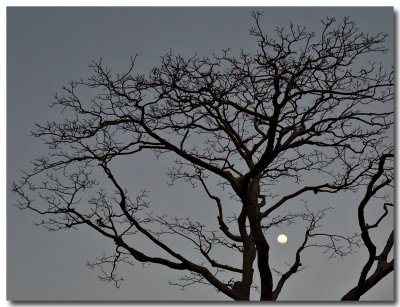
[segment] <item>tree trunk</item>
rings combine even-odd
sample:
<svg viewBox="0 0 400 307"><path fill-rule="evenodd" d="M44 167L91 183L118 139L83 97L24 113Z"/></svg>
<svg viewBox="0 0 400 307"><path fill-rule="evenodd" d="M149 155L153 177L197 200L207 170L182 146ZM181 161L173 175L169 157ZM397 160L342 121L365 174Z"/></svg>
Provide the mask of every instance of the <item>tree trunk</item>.
<svg viewBox="0 0 400 307"><path fill-rule="evenodd" d="M258 201L260 195L259 180L255 179L249 184L246 195L246 200L244 204L246 208L253 240L255 244L257 252L257 263L261 281L261 292L260 301L269 301L273 300L273 282L272 275L269 264L269 245L262 231L260 215L260 207Z"/></svg>
<svg viewBox="0 0 400 307"><path fill-rule="evenodd" d="M378 266L373 274L369 277L368 277L363 285L363 287L357 286L352 289L343 296L341 300L344 301L358 301L362 295L366 293L368 291L380 281L387 275L393 271L394 267L393 259L390 263L384 262L378 263Z"/></svg>

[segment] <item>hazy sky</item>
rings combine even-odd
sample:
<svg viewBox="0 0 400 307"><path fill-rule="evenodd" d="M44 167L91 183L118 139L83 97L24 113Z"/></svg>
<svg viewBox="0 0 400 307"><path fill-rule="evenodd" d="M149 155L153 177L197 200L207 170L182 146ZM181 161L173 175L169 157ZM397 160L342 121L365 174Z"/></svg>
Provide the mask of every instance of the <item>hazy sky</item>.
<svg viewBox="0 0 400 307"><path fill-rule="evenodd" d="M138 54L137 67L138 72L145 72L157 64L160 56L171 50L187 57L194 54L207 55L231 47L235 52L241 48L255 50L255 40L248 35L252 22L251 16L252 8L7 8L7 186L20 177L19 170L29 168L29 161L45 153L47 148L38 140L29 136L35 122L44 122L61 116L58 111L47 107L53 100L53 94L70 81L87 76L90 72L88 66L91 60L102 58L104 63L115 71L122 71L128 66L131 55ZM91 260L112 248L111 244L87 228L76 231L49 232L32 224L40 219L27 211L20 211L12 206L15 197L8 192L7 215L7 299L12 300L218 300L227 298L209 287L195 286L183 292L167 282L176 280L180 273L154 265L143 269L139 263L133 267L123 266L125 281L120 289L100 281L96 277L97 272L88 269L85 265L87 260ZM317 250L306 254L310 267L299 273L288 283L281 296L281 300L337 300L354 285L366 255L361 252L343 259L328 261ZM328 15L340 18L350 16L364 32L385 32L389 34L388 47L393 48L393 8L262 8L264 15L262 22L263 28L267 31L292 22L317 30L320 25L320 19ZM212 218L203 210L186 204L194 204L202 199L200 191L179 187L167 188L166 163L144 156L140 156L130 166L136 176L130 177L123 170L127 165L119 165L122 180L133 182L138 190L145 188L151 191L152 206L161 212L165 209L172 214L195 215L204 219ZM343 230L352 230L354 226L353 211L346 211L346 204L358 198L337 199L337 209L330 217L330 221ZM385 300L393 299L393 272L362 299ZM295 233L294 227L282 231L288 234L289 243L284 246L273 246L271 261L292 256L290 242ZM392 63L392 57L390 52L387 57L380 59L386 64ZM210 206L211 215L215 208Z"/></svg>

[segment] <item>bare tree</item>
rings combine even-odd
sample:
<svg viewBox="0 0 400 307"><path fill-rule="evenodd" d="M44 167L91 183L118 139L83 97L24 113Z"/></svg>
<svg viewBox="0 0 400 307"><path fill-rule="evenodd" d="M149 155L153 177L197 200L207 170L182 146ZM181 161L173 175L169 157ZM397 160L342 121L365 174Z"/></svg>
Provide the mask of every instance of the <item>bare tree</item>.
<svg viewBox="0 0 400 307"><path fill-rule="evenodd" d="M385 154L380 157L376 172L371 177L366 188L365 194L358 207L358 220L361 231L361 236L365 246L368 250L369 255L367 261L362 269L357 285L343 296L342 300L359 300L361 296L369 290L388 274L394 270L394 259L389 260L389 256L394 244L394 230L392 230L380 254L377 254L377 248L372 240L370 230L378 227L384 218L388 215L389 211L388 207L393 207L395 204L388 202L383 202L384 213L371 225L366 222L365 213L366 206L375 195L386 189L393 189L393 165L387 166L389 160L394 158L394 154ZM376 263L375 270L368 276L374 264ZM385 195L379 198L384 201L388 201Z"/></svg>
<svg viewBox="0 0 400 307"><path fill-rule="evenodd" d="M41 138L50 149L47 156L34 160L33 166L13 188L18 195L18 206L45 216L41 224L51 230L74 228L86 225L115 243L115 255L104 255L88 265L101 268L102 278L119 285L118 263L153 263L188 273L175 283L183 287L199 283L211 285L233 300L249 300L251 288L258 287L261 300L276 300L288 279L304 268L301 262L303 250L318 246L330 257L346 255L355 251L362 242L368 250L369 258L360 275L359 283L342 299L357 300L393 269L393 261L386 262L393 243L393 232L382 252L378 254L369 234L381 224L391 205L391 193L387 192L383 215L370 225L365 222L364 211L378 190L391 187L391 170L383 165L393 154L391 135L393 123L393 71L387 72L383 66L372 60L388 50L384 45L386 34L373 35L360 32L348 18L338 22L333 18L323 18L320 32L309 32L304 28L292 25L266 35L261 28L261 13L255 12L253 16L255 24L250 33L257 40L257 50L253 53L242 50L237 56L229 50L209 57L196 56L185 58L169 53L162 57L160 65L152 69L148 75L134 75L135 57L126 73L116 75L99 61L92 62L93 76L65 86L63 95L56 95L54 106L61 107L65 115L65 121L38 124L34 136ZM113 161L130 157L149 150L159 158L174 156L175 160L168 172L172 184L179 179L203 190L216 207L217 228L210 228L191 217L170 217L151 213L145 191L133 198L128 191L129 183L122 183L113 169ZM358 208L361 235L324 232L322 219L330 208L321 208L315 213L306 205L304 210L282 214L278 210L290 206L290 202L306 195L310 198L320 193L362 192L365 186L366 192ZM277 272L280 279L274 284L267 233L270 227L299 222L305 224L304 239L294 255L295 259L286 272ZM185 240L194 246L203 260L195 261L177 249L172 238ZM144 237L161 252L157 255L144 251L135 241L136 236ZM229 250L242 260L232 265L217 257L220 250ZM287 195L273 195L273 187L287 183ZM113 188L108 189L100 183L102 173ZM97 92L92 99L83 98L88 90ZM259 275L260 285L255 284L255 267ZM376 261L378 266L372 275L367 276ZM231 203L241 204L237 213Z"/></svg>

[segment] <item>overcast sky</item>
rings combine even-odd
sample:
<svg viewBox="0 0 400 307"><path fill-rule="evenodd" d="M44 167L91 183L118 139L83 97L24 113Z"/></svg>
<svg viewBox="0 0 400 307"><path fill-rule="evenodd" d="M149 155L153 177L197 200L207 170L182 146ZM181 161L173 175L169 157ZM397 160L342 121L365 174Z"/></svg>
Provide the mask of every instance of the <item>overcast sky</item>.
<svg viewBox="0 0 400 307"><path fill-rule="evenodd" d="M138 54L137 67L138 72L146 72L158 63L159 57L170 50L185 56L194 54L207 55L229 47L237 51L242 48L251 50L255 48L254 38L249 36L249 30L252 25L251 13L253 8L24 8L7 8L7 186L20 177L20 170L29 168L29 160L46 153L46 148L39 140L31 137L30 132L36 123L60 117L59 111L48 108L54 94L70 81L87 76L90 72L88 66L91 60L102 58L104 63L115 71L122 71L128 66L131 55ZM88 229L76 231L49 232L32 224L40 219L28 211L20 211L13 207L14 196L8 193L7 214L7 299L12 300L222 300L227 298L208 287L196 286L183 291L167 283L178 278L181 274L155 265L143 269L139 263L133 267L123 266L125 281L120 289L96 279L96 271L89 270L85 265L86 261L101 255L103 251L109 251L112 245ZM337 300L354 284L366 255L361 252L343 259L328 261L319 252L306 253L310 266L289 281L281 296L281 300ZM320 27L320 19L328 15L340 18L349 15L363 32L384 32L389 34L387 46L393 49L393 9L387 8L263 8L264 14L262 25L266 31L292 22L316 30ZM138 190L144 188L151 191L152 206L161 213L165 210L172 214L193 215L206 219L211 217L202 210L186 205L194 204L203 197L199 191L177 187L167 188L166 163L145 156L141 156L128 167L134 169L134 179L122 171L127 165L119 166L121 178L134 183ZM351 231L356 223L346 204L358 197L342 199L330 217L332 223L345 231ZM387 300L393 299L393 272L362 299ZM296 231L293 227L282 231L288 234L289 242L286 246L274 245L271 262L292 256L290 242ZM386 66L392 63L392 52L381 59Z"/></svg>

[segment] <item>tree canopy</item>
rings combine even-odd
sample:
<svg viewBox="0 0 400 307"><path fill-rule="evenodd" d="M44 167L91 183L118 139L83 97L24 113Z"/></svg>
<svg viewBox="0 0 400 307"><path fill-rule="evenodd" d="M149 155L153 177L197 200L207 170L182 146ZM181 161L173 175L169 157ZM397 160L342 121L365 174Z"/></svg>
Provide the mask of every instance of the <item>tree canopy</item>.
<svg viewBox="0 0 400 307"><path fill-rule="evenodd" d="M338 21L329 17L321 20L321 28L314 33L293 24L266 34L261 25L262 13L254 12L254 27L249 31L257 43L255 52L226 50L208 57L196 55L186 58L171 52L161 57L161 63L145 75L135 74L136 56L125 73L115 73L98 61L93 61L91 66L93 73L90 77L69 83L55 99L53 106L62 109L66 119L38 124L33 134L48 146L48 155L34 160L32 169L25 172L21 180L13 185L13 190L18 196L18 207L31 210L43 216L42 224L50 230L76 228L85 225L115 243L115 255L101 257L88 265L95 267L112 266L101 278L119 284L116 265L122 262L154 263L187 273L176 284L185 287L196 283L209 284L233 300L249 300L251 289L256 288L262 300L277 300L288 279L303 269L302 258L304 249L317 247L330 257L346 255L365 248L369 256L353 289L343 295L343 300L357 300L393 270L394 264L390 257L393 246L393 230L389 235L382 251L374 242L373 233L393 211L393 127L394 77L393 68L385 67L377 61L379 54L387 52L384 33L370 34L361 32L349 18ZM151 211L146 192L131 196L129 182L121 182L112 162L118 159L126 159L128 167L134 168L134 156L143 152L153 152L156 158L175 157L167 172L171 182L183 181L203 191L216 208L215 220L205 224L195 218L159 215ZM359 233L343 234L323 230L324 218L329 215L329 208L322 207L315 211L304 205L300 209L290 207L293 200L301 201L305 194L311 199L318 194L334 194L356 192L361 202L352 205L357 212ZM277 272L277 279L269 259L271 244L265 235L271 228L301 222L304 235L286 272ZM194 261L176 248L171 237L188 241L196 250L203 261ZM233 264L217 256L220 250L230 250L241 261ZM366 219L367 206L383 206L382 215ZM142 236L160 252L149 252L135 240ZM278 185L288 186L286 195L275 195L271 190ZM285 215L278 211L285 206L291 208ZM104 177L112 188L104 187Z"/></svg>

